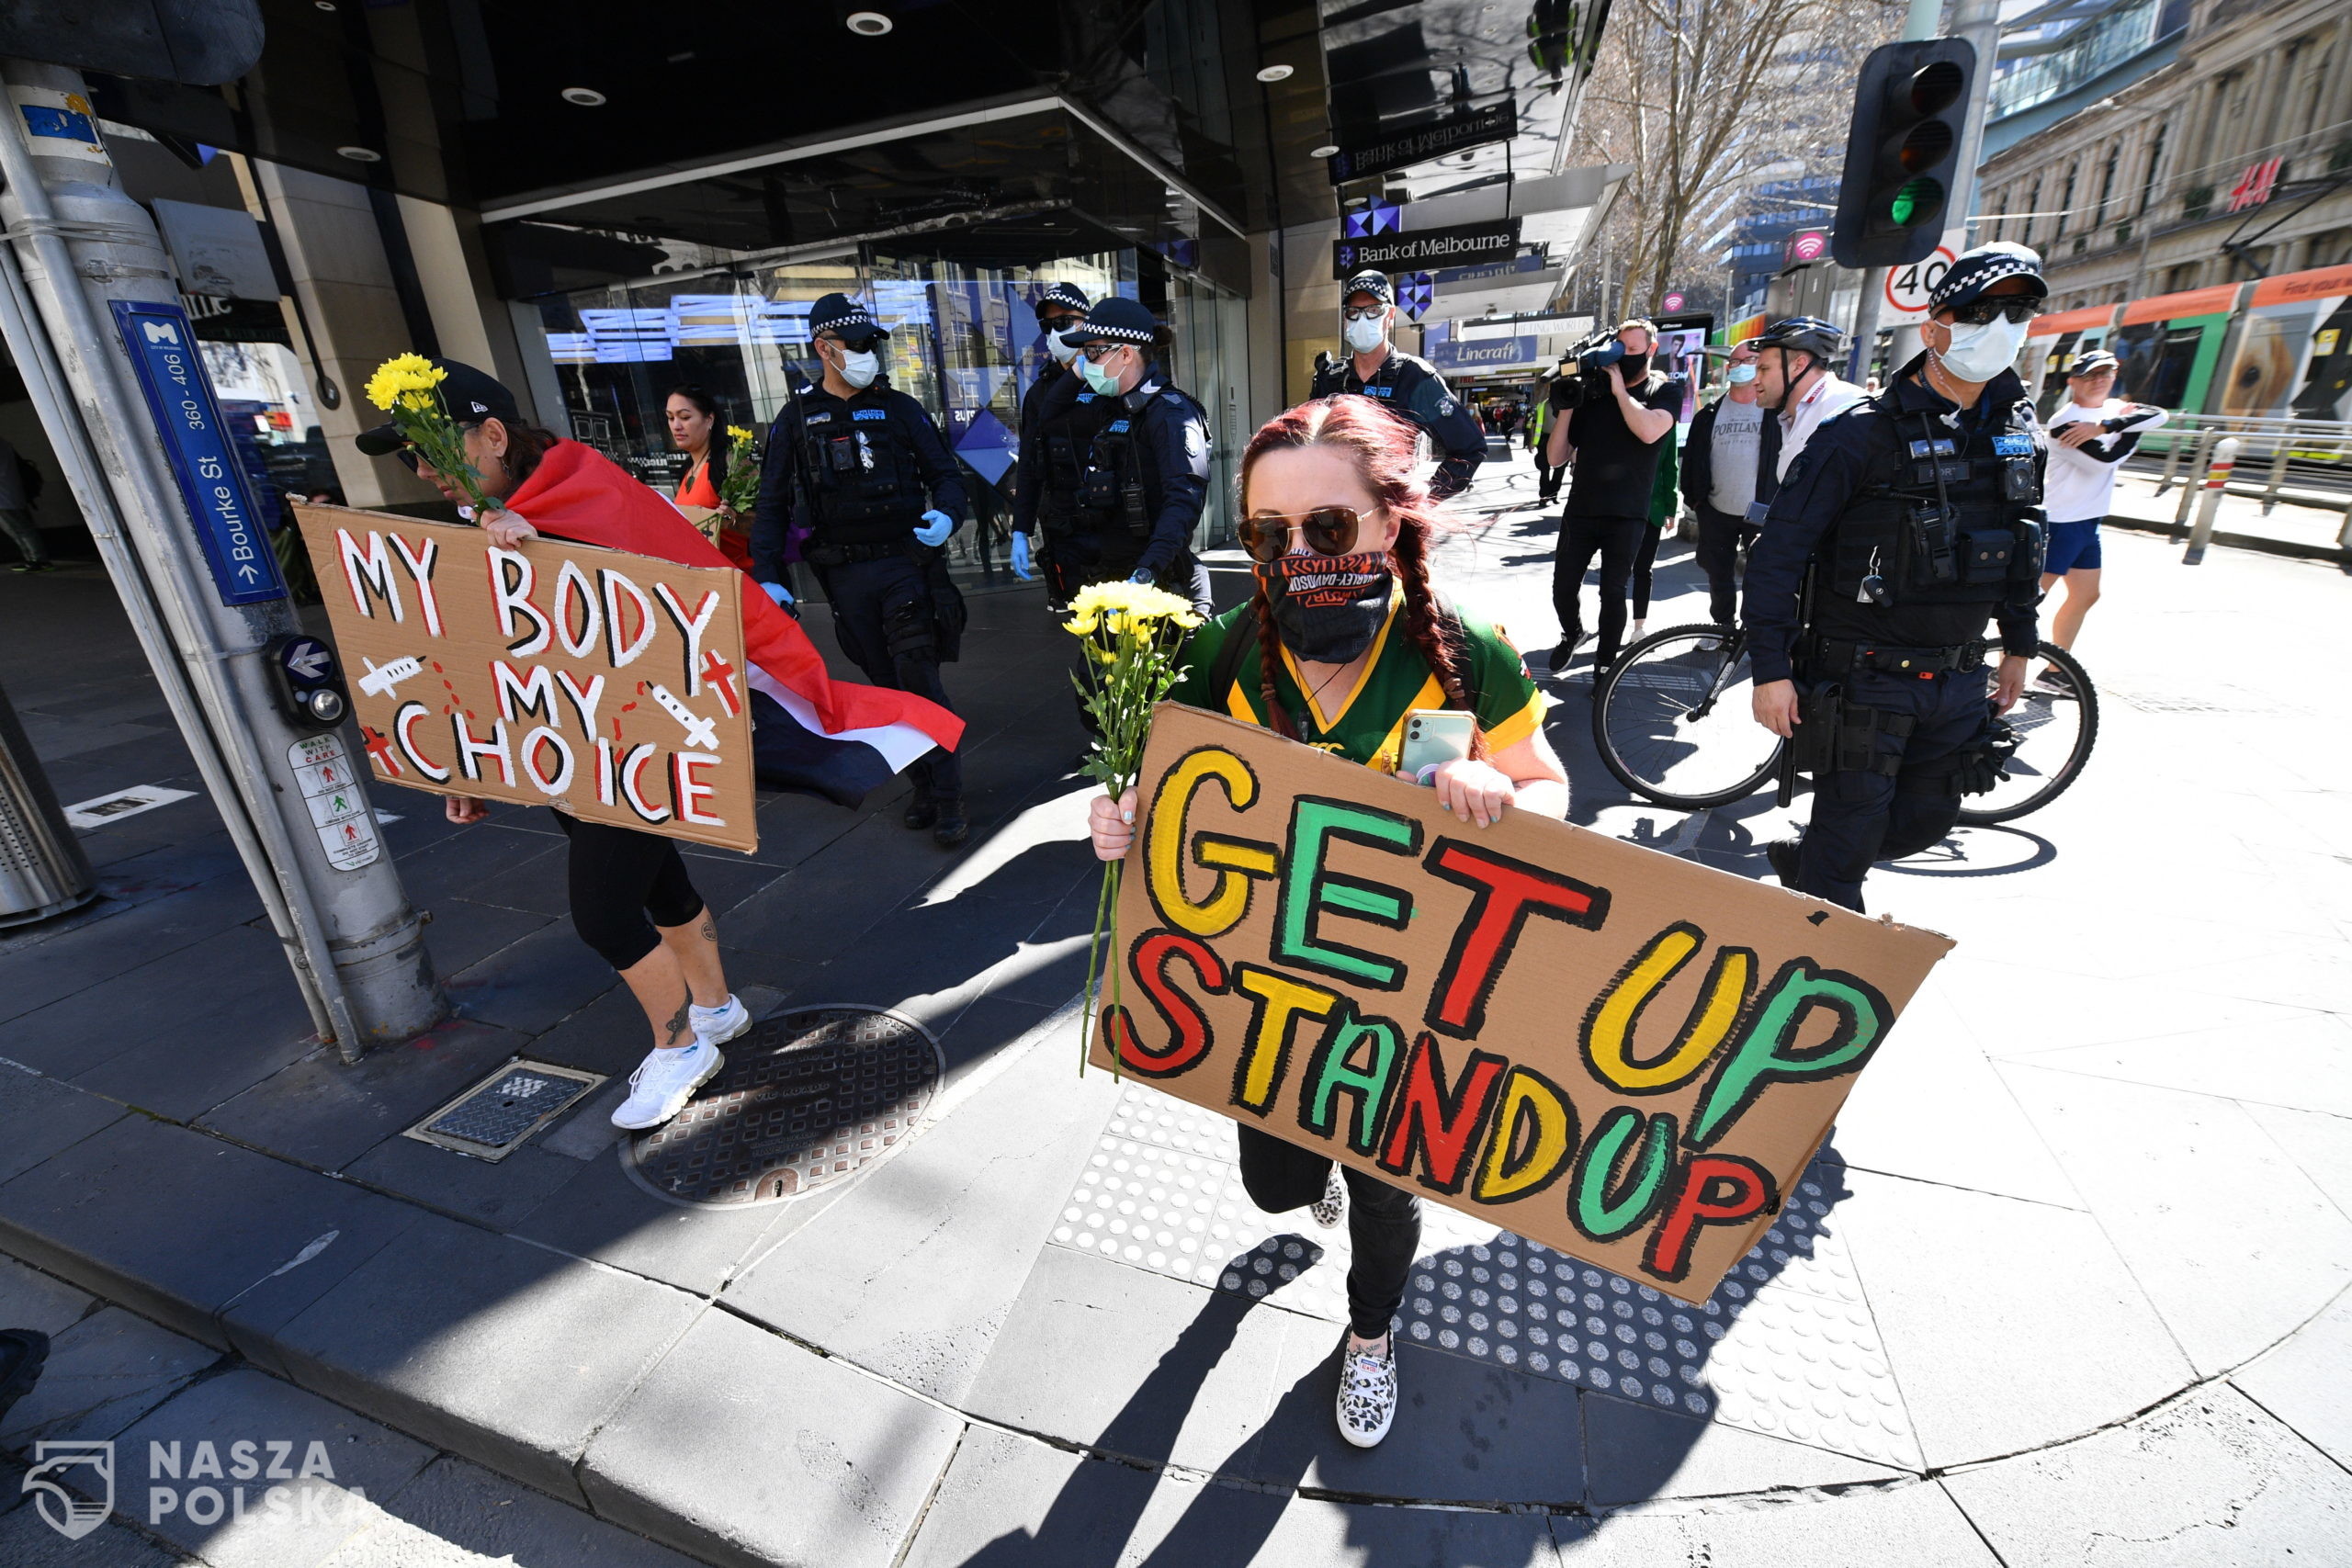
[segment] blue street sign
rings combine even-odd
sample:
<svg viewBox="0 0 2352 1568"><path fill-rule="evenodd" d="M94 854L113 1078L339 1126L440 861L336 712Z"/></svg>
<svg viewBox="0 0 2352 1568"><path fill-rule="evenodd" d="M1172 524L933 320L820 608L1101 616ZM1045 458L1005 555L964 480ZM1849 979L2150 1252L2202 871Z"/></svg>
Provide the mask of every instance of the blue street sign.
<svg viewBox="0 0 2352 1568"><path fill-rule="evenodd" d="M284 598L287 594L263 520L258 515L186 313L176 303L116 300L111 307L223 604L239 605Z"/></svg>

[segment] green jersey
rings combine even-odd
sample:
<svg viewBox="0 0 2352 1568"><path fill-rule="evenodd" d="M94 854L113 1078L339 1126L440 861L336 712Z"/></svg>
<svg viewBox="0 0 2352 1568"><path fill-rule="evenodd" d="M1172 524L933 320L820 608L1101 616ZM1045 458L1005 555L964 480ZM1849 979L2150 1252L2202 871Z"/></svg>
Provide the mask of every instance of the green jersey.
<svg viewBox="0 0 2352 1568"><path fill-rule="evenodd" d="M1408 712L1447 706L1442 688L1418 648L1397 628L1402 590L1393 594L1389 614L1351 690L1311 701L1292 654L1279 644L1275 693L1304 742L1388 773L1396 772ZM1521 657L1498 627L1466 615L1460 616L1468 660L1472 705L1491 753L1504 750L1536 733L1549 703L1526 671ZM1213 694L1208 688L1222 647L1247 609L1246 604L1207 622L1195 632L1187 646L1188 670L1170 693L1170 699L1270 728L1263 708L1259 659L1253 650L1236 667L1229 691Z"/></svg>

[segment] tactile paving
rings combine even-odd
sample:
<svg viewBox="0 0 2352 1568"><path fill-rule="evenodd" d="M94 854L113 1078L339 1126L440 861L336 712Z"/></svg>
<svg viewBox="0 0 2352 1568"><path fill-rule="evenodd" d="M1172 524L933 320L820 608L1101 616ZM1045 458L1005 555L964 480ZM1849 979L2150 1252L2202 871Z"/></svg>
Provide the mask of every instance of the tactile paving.
<svg viewBox="0 0 2352 1568"><path fill-rule="evenodd" d="M1781 1215L1703 1304L1693 1306L1432 1201L1424 1201L1422 1247L1396 1323L1408 1342L1892 1465L1918 1469L1924 1462L1849 1257L1831 1218L1838 1175L1816 1163L1791 1194ZM1057 1244L1344 1325L1347 1226L1321 1230L1303 1213L1268 1216L1249 1201L1235 1164L1232 1122L1131 1083L1051 1233Z"/></svg>
<svg viewBox="0 0 2352 1568"><path fill-rule="evenodd" d="M624 1152L625 1168L641 1187L673 1202L728 1208L791 1200L859 1175L901 1145L919 1127L940 1082L944 1062L933 1039L921 1025L894 1012L854 1006L798 1010L768 1021L725 1046L727 1065L671 1122L630 1140Z"/></svg>

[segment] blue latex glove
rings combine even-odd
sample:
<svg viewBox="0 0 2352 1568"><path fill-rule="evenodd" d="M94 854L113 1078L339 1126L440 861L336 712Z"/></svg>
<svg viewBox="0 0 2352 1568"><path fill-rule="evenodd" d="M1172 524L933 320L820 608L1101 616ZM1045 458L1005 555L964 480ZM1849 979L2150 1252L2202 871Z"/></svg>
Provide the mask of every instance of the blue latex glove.
<svg viewBox="0 0 2352 1568"><path fill-rule="evenodd" d="M780 582L764 581L759 584L779 607L790 606L794 602L793 594Z"/></svg>
<svg viewBox="0 0 2352 1568"><path fill-rule="evenodd" d="M956 526L956 520L943 512L933 509L922 514L928 526L913 529L915 537L926 547L936 547L944 544L954 532Z"/></svg>
<svg viewBox="0 0 2352 1568"><path fill-rule="evenodd" d="M1033 568L1029 541L1025 534L1016 531L1011 536L1011 568L1015 576L1023 581L1034 581L1036 575Z"/></svg>
<svg viewBox="0 0 2352 1568"><path fill-rule="evenodd" d="M1156 574L1149 570L1138 569L1127 580L1130 584L1142 585L1156 583Z"/></svg>

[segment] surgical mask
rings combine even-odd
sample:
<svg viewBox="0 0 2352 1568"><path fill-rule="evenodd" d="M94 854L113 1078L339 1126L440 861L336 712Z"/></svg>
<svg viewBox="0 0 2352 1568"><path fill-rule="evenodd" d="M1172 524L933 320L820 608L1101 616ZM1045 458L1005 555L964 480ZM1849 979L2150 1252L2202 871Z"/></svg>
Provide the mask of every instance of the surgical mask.
<svg viewBox="0 0 2352 1568"><path fill-rule="evenodd" d="M1091 359L1080 359L1078 367L1088 387L1098 395L1115 396L1120 390L1118 373L1107 364L1099 364Z"/></svg>
<svg viewBox="0 0 2352 1568"><path fill-rule="evenodd" d="M1365 551L1338 557L1295 553L1257 568L1270 601L1272 619L1282 643L1301 661L1347 664L1368 649L1388 618L1394 579L1385 554Z"/></svg>
<svg viewBox="0 0 2352 1568"><path fill-rule="evenodd" d="M870 351L865 352L844 351L840 367L841 378L854 389L863 389L871 385L880 375L881 366L878 355Z"/></svg>
<svg viewBox="0 0 2352 1568"><path fill-rule="evenodd" d="M1367 320L1356 320L1346 322L1343 335L1348 347L1355 353L1369 353L1374 351L1386 340L1385 321L1376 318Z"/></svg>
<svg viewBox="0 0 2352 1568"><path fill-rule="evenodd" d="M1069 365L1077 357L1079 351L1078 346L1069 343L1062 330L1048 331L1045 335L1046 345L1052 357L1065 366Z"/></svg>
<svg viewBox="0 0 2352 1568"><path fill-rule="evenodd" d="M1726 379L1729 384L1738 386L1751 384L1756 378L1757 373L1756 367L1751 363L1742 363L1730 366L1726 373Z"/></svg>
<svg viewBox="0 0 2352 1568"><path fill-rule="evenodd" d="M1938 356L1946 369L1957 378L1974 383L1988 382L2004 370L2011 367L2027 336L2031 322L2012 322L2004 318L1979 325L1954 323L1948 325L1949 345Z"/></svg>

